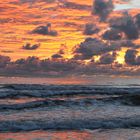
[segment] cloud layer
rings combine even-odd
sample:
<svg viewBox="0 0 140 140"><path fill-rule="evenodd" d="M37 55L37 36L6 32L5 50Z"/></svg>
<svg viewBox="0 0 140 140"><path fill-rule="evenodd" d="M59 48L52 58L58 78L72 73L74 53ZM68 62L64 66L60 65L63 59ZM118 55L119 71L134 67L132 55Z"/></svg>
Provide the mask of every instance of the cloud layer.
<svg viewBox="0 0 140 140"><path fill-rule="evenodd" d="M18 0L11 3L9 0L6 6L5 3L0 2L2 6L1 11L3 16L0 20L2 39L1 38L0 50L2 54L0 56L0 70L1 74L10 75L38 75L55 76L78 75L93 75L100 74L98 75L106 74L115 75L119 74L124 75L139 75L140 60L140 56L139 52L140 48L139 38L140 30L140 16L137 12L133 13L131 11L125 12L122 11L118 12L114 11L115 0L94 0L93 5L89 5L89 3L82 1L51 0ZM13 55L15 59L11 59ZM7 43L8 47L4 45ZM14 15L13 13L18 13Z"/></svg>

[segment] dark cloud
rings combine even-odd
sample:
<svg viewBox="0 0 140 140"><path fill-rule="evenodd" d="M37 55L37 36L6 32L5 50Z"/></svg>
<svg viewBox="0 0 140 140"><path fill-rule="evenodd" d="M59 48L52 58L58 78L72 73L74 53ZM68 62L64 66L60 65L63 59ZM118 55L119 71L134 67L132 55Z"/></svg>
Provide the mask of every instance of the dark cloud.
<svg viewBox="0 0 140 140"><path fill-rule="evenodd" d="M134 48L138 48L138 46L134 44L131 40L120 40L120 41L116 41L116 44L118 42L119 45L120 43L120 47L125 47L129 48L130 47Z"/></svg>
<svg viewBox="0 0 140 140"><path fill-rule="evenodd" d="M91 56L85 55L84 55L81 53L75 53L74 56L75 57L71 59L76 60L82 60L91 59L92 55Z"/></svg>
<svg viewBox="0 0 140 140"><path fill-rule="evenodd" d="M118 29L125 33L126 37L131 40L132 39L137 39L139 37L139 33L137 27L137 26L133 18L134 17L131 17L126 11L121 18L117 18L110 21L111 27Z"/></svg>
<svg viewBox="0 0 140 140"><path fill-rule="evenodd" d="M122 32L120 30L113 28L111 28L105 32L102 37L104 38L102 39L109 40L118 40L122 39Z"/></svg>
<svg viewBox="0 0 140 140"><path fill-rule="evenodd" d="M138 65L140 65L140 56L137 56L136 63Z"/></svg>
<svg viewBox="0 0 140 140"><path fill-rule="evenodd" d="M87 35L92 35L99 32L99 28L94 24L90 23L88 23L85 25L84 34Z"/></svg>
<svg viewBox="0 0 140 140"><path fill-rule="evenodd" d="M131 65L136 65L136 59L137 57L136 56L138 52L137 51L133 49L129 49L129 51L128 49L125 55L125 60L126 64Z"/></svg>
<svg viewBox="0 0 140 140"><path fill-rule="evenodd" d="M115 44L112 45L105 43L102 41L95 38L88 38L78 46L75 51L75 58L90 59L94 56L96 55L100 55L106 53L120 49L120 47Z"/></svg>
<svg viewBox="0 0 140 140"><path fill-rule="evenodd" d="M61 54L56 54L52 55L52 58L56 59L63 58Z"/></svg>
<svg viewBox="0 0 140 140"><path fill-rule="evenodd" d="M0 56L0 73L4 75L20 75L37 76L35 75L42 76L59 76L57 77L62 76L60 77L71 75L93 75L97 74L122 75L139 75L140 69L140 68L137 64L137 67L131 67L131 71L128 66L127 68L128 65L122 65L115 62L116 57L116 53L114 52L115 53L110 53L102 54L100 60L100 62L91 61L90 63L86 64L82 63L82 61L78 61L73 59L45 59L41 60L37 57L33 56L32 57L28 57L25 59L19 59L16 61L11 62L9 57L4 56ZM133 59L135 62L137 59L137 63L140 62L140 57L135 57L136 55L135 51L132 51L129 55L130 58L131 56L131 60L127 60L132 64Z"/></svg>
<svg viewBox="0 0 140 140"><path fill-rule="evenodd" d="M28 44L22 46L22 49L29 50L35 50L39 48L40 46L40 44L36 44L32 45L30 43L26 43Z"/></svg>
<svg viewBox="0 0 140 140"><path fill-rule="evenodd" d="M111 54L108 53L101 55L99 62L99 64L112 64L115 60L117 55L116 52L114 52Z"/></svg>
<svg viewBox="0 0 140 140"><path fill-rule="evenodd" d="M72 9L85 10L90 10L91 8L92 7L87 5L81 4L80 4L72 2L65 1L63 4L63 8L64 7L68 9Z"/></svg>
<svg viewBox="0 0 140 140"><path fill-rule="evenodd" d="M106 19L111 12L113 11L114 7L112 0L94 0L93 3L92 14L95 14L99 16L101 20L102 21L106 20Z"/></svg>
<svg viewBox="0 0 140 140"><path fill-rule="evenodd" d="M140 47L140 46L133 43L132 40L118 40L116 41L110 41L110 46L113 46L117 49L115 50L119 50L124 47L127 48L135 48L135 49Z"/></svg>
<svg viewBox="0 0 140 140"><path fill-rule="evenodd" d="M138 52L137 50L133 49L129 49L128 51L127 49L125 56L125 60L126 64L131 65L140 65L140 56L137 56Z"/></svg>
<svg viewBox="0 0 140 140"><path fill-rule="evenodd" d="M139 30L140 30L140 14L137 14L135 17L136 23Z"/></svg>
<svg viewBox="0 0 140 140"><path fill-rule="evenodd" d="M19 70L25 72L23 71L28 72L26 71L30 72L33 71L31 72L38 71L40 69L40 65L41 61L38 57L32 56L33 57L30 56L25 59L19 59L14 62L15 65L16 63L16 68L13 69Z"/></svg>
<svg viewBox="0 0 140 140"><path fill-rule="evenodd" d="M30 2L28 3L32 2L35 2L37 0L18 0L22 3L25 3Z"/></svg>
<svg viewBox="0 0 140 140"><path fill-rule="evenodd" d="M1 74L22 75L30 75L30 76L38 74L38 75L51 76L62 76L66 75L73 74L77 71L78 67L79 65L80 67L80 63L76 61L69 59L70 60L64 59L56 59L58 58L52 59L45 59L41 60L37 57L33 56L31 58L31 56L24 59L19 59L13 62L7 61L6 61L4 56L3 55L3 60L0 61L0 70ZM8 56L7 58L9 58Z"/></svg>
<svg viewBox="0 0 140 140"><path fill-rule="evenodd" d="M48 35L53 36L57 36L58 35L57 31L53 30L52 31L51 24L52 23L49 23L45 26L40 26L34 29L31 33L35 34Z"/></svg>
<svg viewBox="0 0 140 140"><path fill-rule="evenodd" d="M4 56L0 55L0 67L4 68L5 67L9 64L11 60L10 57L6 56Z"/></svg>
<svg viewBox="0 0 140 140"><path fill-rule="evenodd" d="M127 76L128 72L128 69L123 68L121 64L115 63L112 64L114 65L106 64L101 64L103 65L96 63L92 62L87 65L85 65L81 68L80 68L79 72L80 70L80 74L89 75L124 75L126 74Z"/></svg>
<svg viewBox="0 0 140 140"><path fill-rule="evenodd" d="M68 74L75 71L78 67L79 63L76 61L70 60L60 59L62 60L58 60L54 59L56 60L44 59L46 60L42 60L41 63L42 68L47 71L52 71L66 73Z"/></svg>

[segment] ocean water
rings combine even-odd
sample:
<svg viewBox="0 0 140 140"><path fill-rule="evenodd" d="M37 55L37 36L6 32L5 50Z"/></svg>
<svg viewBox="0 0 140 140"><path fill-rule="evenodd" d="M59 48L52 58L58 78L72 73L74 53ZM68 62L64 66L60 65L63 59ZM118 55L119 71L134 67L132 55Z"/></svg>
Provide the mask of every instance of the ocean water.
<svg viewBox="0 0 140 140"><path fill-rule="evenodd" d="M24 84L4 84L0 86L0 140L67 140L140 140L140 89L139 85L122 85L124 86L116 85L104 85L100 86L96 85L54 85Z"/></svg>

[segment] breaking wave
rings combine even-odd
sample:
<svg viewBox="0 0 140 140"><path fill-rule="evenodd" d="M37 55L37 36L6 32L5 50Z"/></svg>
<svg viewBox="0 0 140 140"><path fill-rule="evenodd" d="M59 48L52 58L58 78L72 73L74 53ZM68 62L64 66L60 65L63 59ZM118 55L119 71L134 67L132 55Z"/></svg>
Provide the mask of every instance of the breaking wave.
<svg viewBox="0 0 140 140"><path fill-rule="evenodd" d="M93 129L103 129L126 128L133 128L140 127L140 107L140 90L139 86L123 86L119 87L115 86L94 86L66 85L59 86L51 85L1 85L0 88L0 132L7 131L20 131L43 130L70 130Z"/></svg>

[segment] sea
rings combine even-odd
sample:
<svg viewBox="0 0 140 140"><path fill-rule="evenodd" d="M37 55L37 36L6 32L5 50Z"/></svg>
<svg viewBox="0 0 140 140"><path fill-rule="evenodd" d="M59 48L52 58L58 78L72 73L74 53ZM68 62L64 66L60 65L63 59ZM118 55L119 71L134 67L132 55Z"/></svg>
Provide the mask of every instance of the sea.
<svg viewBox="0 0 140 140"><path fill-rule="evenodd" d="M119 77L97 76L83 78L82 77L74 78L76 77L62 78L45 78L11 77L0 77L0 140L140 140L140 77Z"/></svg>

